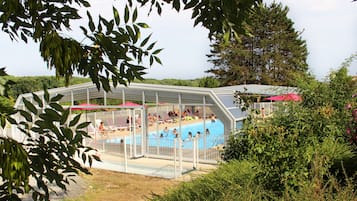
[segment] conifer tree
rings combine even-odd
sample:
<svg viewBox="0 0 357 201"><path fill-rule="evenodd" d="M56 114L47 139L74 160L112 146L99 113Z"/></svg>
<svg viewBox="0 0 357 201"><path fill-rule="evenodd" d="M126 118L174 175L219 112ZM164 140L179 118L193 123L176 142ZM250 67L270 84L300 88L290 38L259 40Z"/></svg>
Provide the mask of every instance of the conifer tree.
<svg viewBox="0 0 357 201"><path fill-rule="evenodd" d="M273 3L270 5L262 4L254 9L248 17L248 29L252 35L241 36L240 41L232 40L228 43L224 41L222 35L216 35L215 41L211 46L211 54L208 56L210 61L214 64L213 68L207 71L213 73L223 86L227 85L246 84L265 84L294 86L294 78L296 74L307 74L308 68L306 61L307 55L306 42L300 38L300 32L296 31L293 26L293 21L287 17L288 8L279 3Z"/></svg>

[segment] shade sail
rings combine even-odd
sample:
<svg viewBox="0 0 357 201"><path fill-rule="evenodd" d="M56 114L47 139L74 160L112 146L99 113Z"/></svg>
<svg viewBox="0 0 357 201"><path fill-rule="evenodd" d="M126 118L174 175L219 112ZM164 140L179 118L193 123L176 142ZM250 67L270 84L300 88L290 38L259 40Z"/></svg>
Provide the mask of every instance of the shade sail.
<svg viewBox="0 0 357 201"><path fill-rule="evenodd" d="M300 97L298 94L291 93L287 93L289 94L284 94L276 96L272 96L267 98L265 98L265 100L278 101L302 101L301 95Z"/></svg>

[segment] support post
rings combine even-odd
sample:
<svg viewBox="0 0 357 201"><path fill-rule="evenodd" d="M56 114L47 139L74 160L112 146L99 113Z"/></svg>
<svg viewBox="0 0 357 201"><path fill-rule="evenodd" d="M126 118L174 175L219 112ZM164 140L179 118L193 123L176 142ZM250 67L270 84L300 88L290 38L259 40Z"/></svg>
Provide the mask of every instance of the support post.
<svg viewBox="0 0 357 201"><path fill-rule="evenodd" d="M177 178L177 163L176 165L177 157L177 138L175 138L174 141L174 178Z"/></svg>
<svg viewBox="0 0 357 201"><path fill-rule="evenodd" d="M182 119L181 114L182 116L182 98L181 94L178 95L179 103L179 133L178 137L179 143L179 161L180 169L179 167L180 171L180 177L182 174L183 169L182 164L183 157L182 142L182 127L181 123Z"/></svg>
<svg viewBox="0 0 357 201"><path fill-rule="evenodd" d="M203 138L204 136L203 141L204 141L203 144L204 142L203 148L204 156L203 156L206 161L207 157L207 140L206 125L206 98L207 97L203 96L203 117L204 115L203 122L204 133Z"/></svg>

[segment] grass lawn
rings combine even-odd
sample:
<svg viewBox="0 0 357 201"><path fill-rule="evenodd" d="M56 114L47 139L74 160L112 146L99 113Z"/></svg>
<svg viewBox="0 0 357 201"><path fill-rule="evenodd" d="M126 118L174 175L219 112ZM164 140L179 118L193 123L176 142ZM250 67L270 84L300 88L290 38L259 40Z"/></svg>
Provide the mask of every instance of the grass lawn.
<svg viewBox="0 0 357 201"><path fill-rule="evenodd" d="M92 175L82 175L83 182L81 190L75 190L78 192L72 192L71 198L66 198L65 201L114 201L147 200L148 197L151 197L152 193L157 194L163 194L165 190L173 187L181 182L172 180L155 177L143 176L144 175L129 174L118 172L106 170L95 169L91 169Z"/></svg>

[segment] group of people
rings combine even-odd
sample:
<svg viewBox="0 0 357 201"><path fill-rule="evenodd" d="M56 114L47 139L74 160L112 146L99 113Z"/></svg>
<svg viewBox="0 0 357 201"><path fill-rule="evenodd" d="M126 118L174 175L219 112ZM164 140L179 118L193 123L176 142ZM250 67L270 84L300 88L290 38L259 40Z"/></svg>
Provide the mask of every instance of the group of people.
<svg viewBox="0 0 357 201"><path fill-rule="evenodd" d="M171 131L167 128L169 127L165 127L161 134L160 135L161 138L166 137L168 137L170 132ZM193 136L193 135L191 131L188 132L188 138L186 139L191 140L193 137L198 137L199 138L201 134L200 130L199 132L198 130L195 136ZM180 137L179 136L178 132L176 128L174 128L172 132L172 133L175 137L176 138ZM209 135L210 133L209 129L207 127L204 134Z"/></svg>
<svg viewBox="0 0 357 201"><path fill-rule="evenodd" d="M201 132L199 131L198 130L196 134L194 137L191 131L188 132L188 136L187 140L193 140L191 139L195 137L198 138L201 136ZM210 133L209 129L207 128L206 127L205 134L207 135L211 134Z"/></svg>

